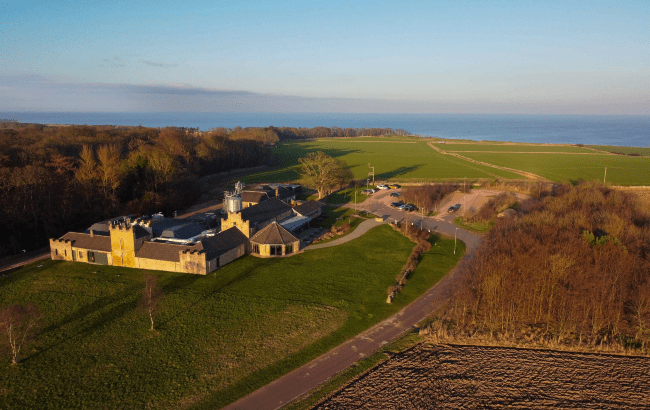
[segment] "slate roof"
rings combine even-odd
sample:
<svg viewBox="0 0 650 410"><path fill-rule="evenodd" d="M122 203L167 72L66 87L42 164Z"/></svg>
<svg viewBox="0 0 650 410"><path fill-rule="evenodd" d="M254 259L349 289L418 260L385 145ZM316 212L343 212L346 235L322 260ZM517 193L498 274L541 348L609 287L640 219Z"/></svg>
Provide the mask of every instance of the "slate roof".
<svg viewBox="0 0 650 410"><path fill-rule="evenodd" d="M293 190L283 187L279 187L277 190L276 197L282 200L289 199L287 198L295 197L295 193Z"/></svg>
<svg viewBox="0 0 650 410"><path fill-rule="evenodd" d="M142 258L175 262L180 262L179 252L191 248L186 245L180 245L161 242L157 242L145 241L136 253L136 257Z"/></svg>
<svg viewBox="0 0 650 410"><path fill-rule="evenodd" d="M293 208L296 213L303 216L307 216L312 213L324 207L324 204L317 201L311 200Z"/></svg>
<svg viewBox="0 0 650 410"><path fill-rule="evenodd" d="M263 191L243 191L241 194L242 201L245 202L250 202L259 203L271 197L267 192Z"/></svg>
<svg viewBox="0 0 650 410"><path fill-rule="evenodd" d="M99 235L95 235L91 237L90 235L85 233L70 232L59 239L72 241L72 246L78 248L100 251L105 252L111 252L111 240L109 236Z"/></svg>
<svg viewBox="0 0 650 410"><path fill-rule="evenodd" d="M256 233L250 240L255 243L260 244L278 245L283 244L287 244L300 241L286 229L276 222L272 223Z"/></svg>
<svg viewBox="0 0 650 410"><path fill-rule="evenodd" d="M282 214L283 213L291 209L291 207L277 198L271 198L260 203L241 210L241 218L252 223L259 223L267 221Z"/></svg>
<svg viewBox="0 0 650 410"><path fill-rule="evenodd" d="M247 243L248 239L243 233L234 227L221 232L214 236L203 239L191 248L193 250L206 250L208 260L213 259L243 244Z"/></svg>

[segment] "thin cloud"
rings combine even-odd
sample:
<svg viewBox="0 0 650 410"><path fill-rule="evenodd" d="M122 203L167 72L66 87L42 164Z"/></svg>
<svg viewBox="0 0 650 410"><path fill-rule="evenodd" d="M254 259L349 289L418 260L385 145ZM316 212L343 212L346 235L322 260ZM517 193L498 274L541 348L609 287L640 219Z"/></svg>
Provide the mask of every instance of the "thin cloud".
<svg viewBox="0 0 650 410"><path fill-rule="evenodd" d="M168 64L160 62L155 62L148 60L142 60L142 63L146 64L146 65L154 67L167 68L177 67L179 65L175 64Z"/></svg>

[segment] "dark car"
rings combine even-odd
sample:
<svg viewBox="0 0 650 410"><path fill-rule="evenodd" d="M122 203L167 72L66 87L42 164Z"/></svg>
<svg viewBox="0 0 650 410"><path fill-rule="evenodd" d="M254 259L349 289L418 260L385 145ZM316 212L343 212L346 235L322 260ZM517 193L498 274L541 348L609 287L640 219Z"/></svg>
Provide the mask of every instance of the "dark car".
<svg viewBox="0 0 650 410"><path fill-rule="evenodd" d="M400 197L401 195L401 193L399 192L394 192L390 193L390 196L393 197Z"/></svg>
<svg viewBox="0 0 650 410"><path fill-rule="evenodd" d="M453 213L457 211L461 208L461 204L455 204L448 209L448 213Z"/></svg>
<svg viewBox="0 0 650 410"><path fill-rule="evenodd" d="M398 201L400 202L391 202L390 206L393 207L399 207L404 204L402 203L404 202Z"/></svg>

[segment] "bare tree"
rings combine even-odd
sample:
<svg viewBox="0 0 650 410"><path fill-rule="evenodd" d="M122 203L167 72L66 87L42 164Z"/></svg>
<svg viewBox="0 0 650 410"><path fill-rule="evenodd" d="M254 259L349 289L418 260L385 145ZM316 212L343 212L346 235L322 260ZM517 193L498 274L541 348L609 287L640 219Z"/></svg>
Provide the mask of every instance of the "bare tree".
<svg viewBox="0 0 650 410"><path fill-rule="evenodd" d="M32 304L25 306L18 304L7 306L0 314L0 329L6 334L6 338L3 337L7 344L11 353L12 361L12 365L17 365L19 362L19 355L21 350L31 339L37 321L40 315L37 306Z"/></svg>
<svg viewBox="0 0 650 410"><path fill-rule="evenodd" d="M153 275L145 274L144 277L145 287L143 290L142 298L139 304L139 310L147 314L151 323L150 331L154 331L154 318L159 311L161 300L162 302L163 292L158 283L158 278Z"/></svg>

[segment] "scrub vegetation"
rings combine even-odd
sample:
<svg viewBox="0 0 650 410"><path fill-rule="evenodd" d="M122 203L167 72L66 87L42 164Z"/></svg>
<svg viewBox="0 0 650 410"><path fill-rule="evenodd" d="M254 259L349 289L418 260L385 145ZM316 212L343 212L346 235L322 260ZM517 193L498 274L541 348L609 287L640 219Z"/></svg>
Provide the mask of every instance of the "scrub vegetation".
<svg viewBox="0 0 650 410"><path fill-rule="evenodd" d="M475 254L463 268L465 283L459 288L446 319L453 334L461 338L484 336L508 342L548 344L554 346L617 349L637 349L647 353L650 340L650 215L632 195L594 183L586 183L575 187L565 186L554 190L555 195L531 199L522 203L520 209L522 216L496 222Z"/></svg>

